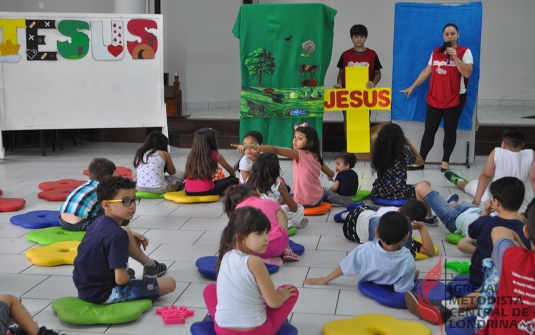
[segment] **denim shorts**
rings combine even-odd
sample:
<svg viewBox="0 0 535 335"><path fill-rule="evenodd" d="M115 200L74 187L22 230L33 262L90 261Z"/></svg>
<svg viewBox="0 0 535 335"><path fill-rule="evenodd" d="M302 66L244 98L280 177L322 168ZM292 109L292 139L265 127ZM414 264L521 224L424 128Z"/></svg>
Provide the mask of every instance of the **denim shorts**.
<svg viewBox="0 0 535 335"><path fill-rule="evenodd" d="M11 321L11 316L10 309L9 305L5 302L4 301L0 301L0 334L6 334L8 328Z"/></svg>
<svg viewBox="0 0 535 335"><path fill-rule="evenodd" d="M112 291L109 297L103 304L111 304L121 302L137 300L144 299L151 299L154 303L159 297L159 287L156 278L149 278L149 279L133 280L124 285L120 286L115 286Z"/></svg>

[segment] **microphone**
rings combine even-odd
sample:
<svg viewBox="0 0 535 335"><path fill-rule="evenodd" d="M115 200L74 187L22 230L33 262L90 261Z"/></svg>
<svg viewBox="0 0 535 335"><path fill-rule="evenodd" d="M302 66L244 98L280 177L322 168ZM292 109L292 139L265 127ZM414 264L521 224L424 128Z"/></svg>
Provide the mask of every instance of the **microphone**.
<svg viewBox="0 0 535 335"><path fill-rule="evenodd" d="M446 51L446 48L452 47L452 43L448 41L449 42L444 42L444 48ZM450 58L450 56L447 52L446 55L446 59L448 64L449 64Z"/></svg>

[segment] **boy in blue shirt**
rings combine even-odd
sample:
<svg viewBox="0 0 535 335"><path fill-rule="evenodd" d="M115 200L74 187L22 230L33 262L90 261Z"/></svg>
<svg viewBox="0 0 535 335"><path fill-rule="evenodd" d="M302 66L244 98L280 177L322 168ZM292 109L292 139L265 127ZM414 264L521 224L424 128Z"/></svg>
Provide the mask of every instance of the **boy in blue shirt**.
<svg viewBox="0 0 535 335"><path fill-rule="evenodd" d="M352 276L358 274L357 285L362 282L369 281L383 285L393 285L395 292L402 293L413 289L414 285L414 281L418 276L415 261L409 249L400 247L409 239L409 228L406 217L400 213L396 212L388 212L381 217L380 221L375 233L379 240L367 242L357 247L345 258L340 262L340 266L326 277L305 279L304 283L310 285L325 285L334 279L343 275Z"/></svg>
<svg viewBox="0 0 535 335"><path fill-rule="evenodd" d="M123 177L110 176L103 179L97 187L98 200L104 210L105 214L88 227L87 232L78 248L78 253L74 263L73 279L78 292L79 298L96 304L107 304L148 298L154 301L161 296L174 291L177 285L173 278L160 278L167 270L166 266L151 259L143 252L149 242L146 237L125 227L121 227L122 220L131 220L134 215L140 199L135 197L135 182ZM135 273L128 265L129 256L144 265L143 280L135 280Z"/></svg>

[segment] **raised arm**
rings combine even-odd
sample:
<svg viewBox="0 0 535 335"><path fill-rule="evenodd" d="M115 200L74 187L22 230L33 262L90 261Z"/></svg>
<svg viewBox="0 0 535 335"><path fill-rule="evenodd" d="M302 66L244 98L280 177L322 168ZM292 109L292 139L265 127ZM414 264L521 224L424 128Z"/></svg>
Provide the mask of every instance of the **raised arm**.
<svg viewBox="0 0 535 335"><path fill-rule="evenodd" d="M248 149L251 149L256 151L267 152L272 152L280 156L290 158L299 161L299 155L298 150L280 147L269 145L247 144L243 145L237 144L231 144L231 146L236 147L238 152L243 153Z"/></svg>
<svg viewBox="0 0 535 335"><path fill-rule="evenodd" d="M405 94L408 98L412 94L413 90L420 85L431 75L432 71L432 67L429 65L427 65L414 82L409 88L402 90L400 90L400 92Z"/></svg>
<svg viewBox="0 0 535 335"><path fill-rule="evenodd" d="M222 155L218 153L218 161L221 166L230 174L228 175L235 177L235 171L225 159Z"/></svg>
<svg viewBox="0 0 535 335"><path fill-rule="evenodd" d="M487 160L484 168L479 177L477 189L472 203L479 206L484 193L492 179L494 177L495 169L494 159L495 155L495 148L489 156Z"/></svg>

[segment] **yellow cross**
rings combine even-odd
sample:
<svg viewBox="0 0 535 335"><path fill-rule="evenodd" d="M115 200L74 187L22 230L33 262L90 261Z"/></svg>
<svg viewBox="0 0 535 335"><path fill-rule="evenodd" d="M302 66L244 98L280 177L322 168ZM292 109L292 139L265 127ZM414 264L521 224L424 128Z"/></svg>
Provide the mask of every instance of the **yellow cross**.
<svg viewBox="0 0 535 335"><path fill-rule="evenodd" d="M366 84L368 80L368 66L345 67L346 88L342 89L334 89L324 90L324 112L346 110L347 134L347 152L354 153L370 153L370 110L391 110L391 88L366 88Z"/></svg>

